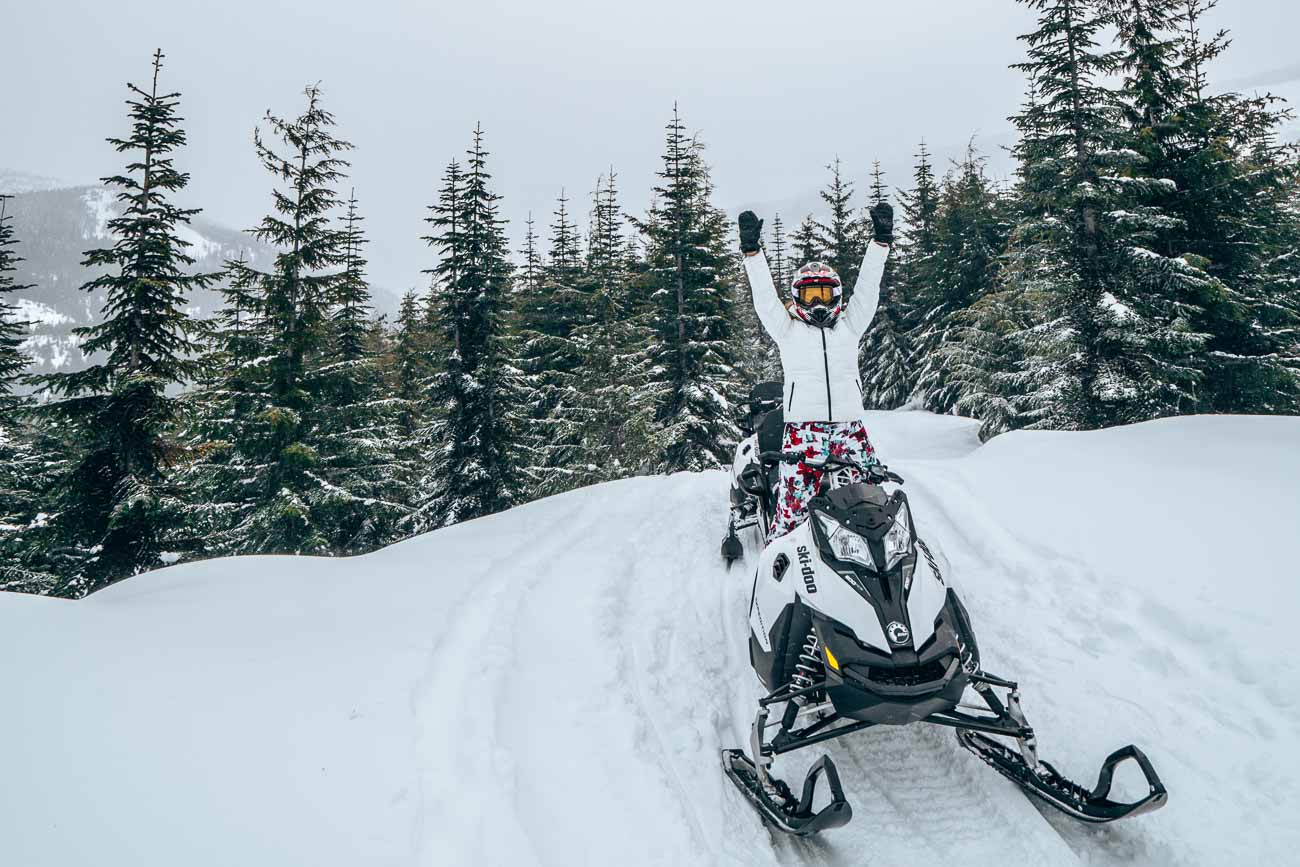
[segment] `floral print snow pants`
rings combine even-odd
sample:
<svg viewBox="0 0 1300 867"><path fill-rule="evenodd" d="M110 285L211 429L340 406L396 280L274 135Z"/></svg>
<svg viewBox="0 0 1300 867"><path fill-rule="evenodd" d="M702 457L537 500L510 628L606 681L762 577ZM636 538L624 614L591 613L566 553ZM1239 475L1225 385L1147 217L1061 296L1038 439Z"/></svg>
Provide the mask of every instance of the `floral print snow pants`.
<svg viewBox="0 0 1300 867"><path fill-rule="evenodd" d="M856 460L867 466L878 463L864 424L860 421L846 422L819 422L787 423L784 428L782 450L786 452L801 452L807 457L816 459L828 456ZM795 464L783 463L780 468L780 480L776 498L776 511L767 538L768 543L791 531L807 517L808 501L818 493L824 470L804 463Z"/></svg>

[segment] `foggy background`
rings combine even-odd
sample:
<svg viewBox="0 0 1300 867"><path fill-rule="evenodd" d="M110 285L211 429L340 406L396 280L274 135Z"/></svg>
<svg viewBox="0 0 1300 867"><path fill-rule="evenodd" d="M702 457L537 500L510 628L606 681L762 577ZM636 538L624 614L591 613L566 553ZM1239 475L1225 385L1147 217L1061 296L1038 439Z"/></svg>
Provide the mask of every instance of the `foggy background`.
<svg viewBox="0 0 1300 867"><path fill-rule="evenodd" d="M475 123L482 121L498 191L516 249L530 209L543 233L562 187L582 223L597 174L615 167L626 211L641 214L648 201L674 99L688 128L706 141L720 205L734 210L751 205L768 217L778 207L791 228L813 206L828 163L838 154L862 196L872 159L881 159L890 186L906 186L916 143L925 137L941 170L974 134L996 176L1009 172L1010 116L1021 102L1023 78L1007 66L1024 58L1018 35L1032 28L1033 15L1014 0L832 0L812 12L795 3L678 0L623 4L590 0L437 2L409 0L287 2L280 0L91 2L6 0L0 18L7 85L0 90L0 167L82 184L121 170L123 162L103 138L126 133L126 81L147 86L151 52L161 46L167 55L163 86L180 91L189 143L176 162L193 176L181 204L203 207L208 218L240 230L254 225L270 206L271 177L256 164L251 133L266 109L290 118L301 111L303 86L319 80L342 137L354 142L352 178L370 237L370 272L375 285L395 293L428 285L420 270L433 265L422 220L444 165L463 154ZM1300 67L1293 45L1300 9L1285 0L1224 0L1210 22L1233 30L1234 46L1212 68L1215 84L1300 98Z"/></svg>

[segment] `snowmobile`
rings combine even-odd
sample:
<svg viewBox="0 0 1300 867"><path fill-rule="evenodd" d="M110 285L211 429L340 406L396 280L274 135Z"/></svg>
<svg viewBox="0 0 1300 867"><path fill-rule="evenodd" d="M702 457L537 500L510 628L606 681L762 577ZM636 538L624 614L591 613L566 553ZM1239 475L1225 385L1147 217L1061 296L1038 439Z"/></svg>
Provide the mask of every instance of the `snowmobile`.
<svg viewBox="0 0 1300 867"><path fill-rule="evenodd" d="M1096 785L1089 790L1062 775L1052 764L1039 758L1035 733L1022 712L1018 684L985 671L966 609L952 586L946 559L918 535L907 496L897 487L903 479L882 465L860 466L833 456L822 461L824 484L810 503L808 520L767 546L760 557L750 601L750 661L765 689L752 726L748 751L726 748L721 755L724 773L777 830L802 837L843 826L853 816L833 760L824 754L808 771L799 796L769 770L776 756L883 725L929 724L953 728L960 744L1022 789L1080 821L1103 823L1156 810L1165 804L1168 793L1147 757L1134 745L1117 750L1104 761ZM1134 762L1145 777L1148 793L1131 803L1109 798L1115 768L1126 760ZM760 452L763 467L809 460L799 453ZM824 776L830 802L814 811L818 784Z"/></svg>
<svg viewBox="0 0 1300 867"><path fill-rule="evenodd" d="M750 392L747 416L737 421L745 437L738 443L733 461L728 530L721 547L721 554L727 566L744 556L744 546L739 533L753 529L757 547L761 547L774 512L774 496L778 479L777 467L773 464L766 465L758 459L761 453L779 451L782 446L784 388L780 382L763 382L754 386Z"/></svg>

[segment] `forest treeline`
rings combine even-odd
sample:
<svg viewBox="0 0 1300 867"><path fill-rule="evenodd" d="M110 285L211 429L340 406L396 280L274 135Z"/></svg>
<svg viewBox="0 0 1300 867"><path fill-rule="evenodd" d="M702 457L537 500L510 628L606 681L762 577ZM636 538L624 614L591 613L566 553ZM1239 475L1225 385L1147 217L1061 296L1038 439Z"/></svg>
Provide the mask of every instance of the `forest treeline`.
<svg viewBox="0 0 1300 867"><path fill-rule="evenodd" d="M613 170L600 175L587 199L561 198L541 226L528 215L524 248L511 251L484 130L474 129L467 152L441 169L420 235L430 248L427 290L407 293L393 321L372 314L363 204L348 180L349 151L319 87L308 87L295 114L263 118L253 142L268 179L268 212L251 233L280 252L268 266L232 260L222 273L195 273L178 229L199 212L176 204L188 181L179 95L165 88L159 51L148 86L131 85L121 173L104 179L118 194L110 244L85 255L101 275L82 288L105 299L102 320L78 332L93 361L87 369L31 376L14 291L22 250L0 196L0 590L79 595L165 563L241 553L350 555L553 493L632 474L704 469L729 464L748 387L780 374L773 348L754 319L729 218L717 205L703 145L673 108L648 212L626 214ZM876 318L861 347L861 372L869 408L910 406L979 418L984 439L1015 429L1084 430L1186 413L1295 413L1300 405L1300 215L1296 147L1280 138L1290 111L1274 97L1213 90L1206 75L1230 39L1202 27L1214 0L1021 0L1038 14L1036 30L1024 36L1025 99L1016 113L1015 177L994 182L978 152L939 167L920 144L912 176L891 190L877 167L857 189L838 159L831 162L820 215L767 215L766 250L779 284L805 260L826 259L850 287L870 233L867 206L890 198L900 207L900 226ZM215 285L225 301L216 317L197 321L185 313L188 294Z"/></svg>

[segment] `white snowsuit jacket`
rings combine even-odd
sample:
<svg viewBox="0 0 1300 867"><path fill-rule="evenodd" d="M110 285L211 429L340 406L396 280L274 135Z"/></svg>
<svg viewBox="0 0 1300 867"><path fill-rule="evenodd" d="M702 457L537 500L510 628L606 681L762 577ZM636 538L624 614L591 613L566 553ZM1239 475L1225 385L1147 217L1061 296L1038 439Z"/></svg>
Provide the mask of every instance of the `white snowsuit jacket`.
<svg viewBox="0 0 1300 867"><path fill-rule="evenodd" d="M832 326L823 328L806 323L787 310L776 288L764 253L743 257L758 317L779 348L784 380L784 419L785 423L861 421L863 413L863 394L858 365L859 343L874 317L879 301L880 286L890 247L873 242L868 245L851 299Z"/></svg>

